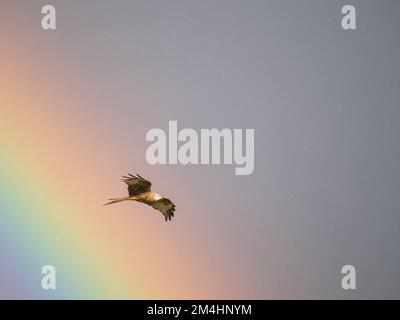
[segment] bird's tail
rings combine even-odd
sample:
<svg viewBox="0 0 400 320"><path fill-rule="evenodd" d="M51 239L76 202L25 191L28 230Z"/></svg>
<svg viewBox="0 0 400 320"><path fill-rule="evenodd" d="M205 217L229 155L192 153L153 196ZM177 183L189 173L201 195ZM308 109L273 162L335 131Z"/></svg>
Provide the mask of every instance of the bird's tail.
<svg viewBox="0 0 400 320"><path fill-rule="evenodd" d="M113 204L116 203L127 200L131 197L127 196L125 197L113 198L107 199L112 201L109 202L104 204L105 205Z"/></svg>

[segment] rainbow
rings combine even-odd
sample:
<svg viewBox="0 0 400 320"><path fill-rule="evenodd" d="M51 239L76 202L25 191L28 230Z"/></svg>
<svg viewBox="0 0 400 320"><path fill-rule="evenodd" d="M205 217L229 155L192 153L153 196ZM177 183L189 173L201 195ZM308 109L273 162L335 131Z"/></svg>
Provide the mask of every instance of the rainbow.
<svg viewBox="0 0 400 320"><path fill-rule="evenodd" d="M209 273L208 253L203 249L209 245L203 236L188 233L183 229L184 215L175 223L166 226L162 218L145 206L122 205L111 210L101 205L107 198L127 191L117 183L119 176L134 168L148 167L142 154L131 158L129 163L124 162L127 155L123 146L111 150L104 147L102 140L96 137L96 125L106 127L108 119L100 115L92 115L93 107L88 112L85 103L73 108L85 96L74 83L68 70L60 70L66 77L58 77L51 73L45 73L26 58L24 51L10 45L5 47L4 43L12 44L18 43L9 39L0 46L2 51L0 89L0 144L1 148L0 165L0 282L0 298L46 299L134 299L199 298L222 297L229 286L224 284L223 269ZM48 264L55 265L57 290L43 290L41 286L41 267ZM169 187L172 196L180 192L178 183ZM189 208L194 199L180 201L180 206ZM166 173L158 175L161 181L168 180ZM14 37L23 39L24 35L17 32ZM117 135L108 139L117 140Z"/></svg>

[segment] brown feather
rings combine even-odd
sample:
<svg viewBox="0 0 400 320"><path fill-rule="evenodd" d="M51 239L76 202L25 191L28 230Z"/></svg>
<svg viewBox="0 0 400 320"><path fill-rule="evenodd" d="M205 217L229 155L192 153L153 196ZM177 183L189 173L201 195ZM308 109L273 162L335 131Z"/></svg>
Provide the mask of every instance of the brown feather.
<svg viewBox="0 0 400 320"><path fill-rule="evenodd" d="M159 211L164 215L165 221L170 221L174 215L176 205L169 199L165 197L151 191L151 182L145 179L138 174L135 176L129 173L128 176L123 176L121 180L127 184L128 188L129 196L125 197L108 199L112 201L106 204L111 204L126 200L132 200L144 203L151 206L155 209Z"/></svg>
<svg viewBox="0 0 400 320"><path fill-rule="evenodd" d="M136 196L141 194L142 193L151 191L151 182L139 176L134 176L131 174L129 174L129 177L125 176L121 180L127 184L128 188L129 196Z"/></svg>

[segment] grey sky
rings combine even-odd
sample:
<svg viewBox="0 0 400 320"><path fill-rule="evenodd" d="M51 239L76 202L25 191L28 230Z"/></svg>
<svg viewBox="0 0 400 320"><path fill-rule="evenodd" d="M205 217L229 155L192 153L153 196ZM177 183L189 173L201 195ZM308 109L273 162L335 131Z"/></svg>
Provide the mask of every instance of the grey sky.
<svg viewBox="0 0 400 320"><path fill-rule="evenodd" d="M245 177L233 176L233 166L179 166L158 168L154 170L170 170L193 185L191 189L207 199L212 211L202 212L207 217L197 227L213 234L219 229L223 236L216 246L229 257L227 261L237 258L239 272L232 275L240 284L243 296L253 298L400 298L400 215L400 124L400 1L339 1L269 1L203 0L196 1L52 1L58 9L57 41L59 48L69 48L65 55L73 54L75 66L95 82L101 99L114 104L115 110L125 114L126 121L139 113L133 101L154 108L156 115L141 119L139 131L143 138L135 151L146 155L145 133L152 128L167 128L169 120L177 120L180 128L255 128L255 169L253 175ZM350 263L357 268L357 291L345 292L340 286L340 268ZM357 31L341 30L341 6L353 4L357 11ZM130 139L129 125L123 123L120 135Z"/></svg>

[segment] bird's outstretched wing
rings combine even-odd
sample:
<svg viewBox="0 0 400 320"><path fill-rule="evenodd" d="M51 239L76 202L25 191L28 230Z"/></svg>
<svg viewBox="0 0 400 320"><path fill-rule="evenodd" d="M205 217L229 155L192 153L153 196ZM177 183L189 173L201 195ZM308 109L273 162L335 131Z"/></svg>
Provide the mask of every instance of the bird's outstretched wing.
<svg viewBox="0 0 400 320"><path fill-rule="evenodd" d="M147 192L151 191L151 182L143 178L139 175L138 174L135 176L131 174L128 174L128 176L124 176L121 180L127 184L128 188L129 196L136 196L144 192Z"/></svg>
<svg viewBox="0 0 400 320"><path fill-rule="evenodd" d="M163 197L162 198L152 203L151 206L157 210L159 210L164 215L165 219L165 221L171 220L174 215L175 209L175 205L170 199Z"/></svg>

